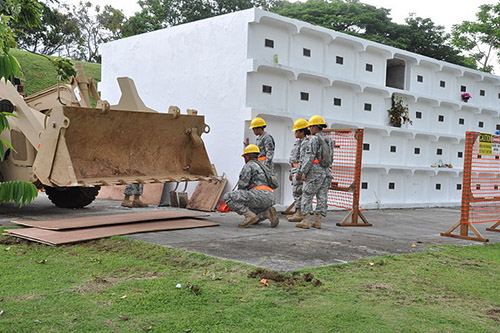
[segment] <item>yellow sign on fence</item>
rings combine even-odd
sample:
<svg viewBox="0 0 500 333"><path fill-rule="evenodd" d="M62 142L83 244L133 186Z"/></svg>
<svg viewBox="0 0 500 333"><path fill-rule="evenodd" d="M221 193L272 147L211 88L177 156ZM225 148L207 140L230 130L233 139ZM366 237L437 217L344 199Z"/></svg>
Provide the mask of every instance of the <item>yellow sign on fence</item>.
<svg viewBox="0 0 500 333"><path fill-rule="evenodd" d="M493 153L492 135L487 133L480 133L479 142L479 154L482 155L492 155Z"/></svg>

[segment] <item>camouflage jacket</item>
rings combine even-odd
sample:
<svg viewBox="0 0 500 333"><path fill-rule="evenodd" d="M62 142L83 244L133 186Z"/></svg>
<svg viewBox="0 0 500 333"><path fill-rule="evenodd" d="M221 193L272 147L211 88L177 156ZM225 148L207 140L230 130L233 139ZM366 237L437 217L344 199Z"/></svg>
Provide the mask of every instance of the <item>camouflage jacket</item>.
<svg viewBox="0 0 500 333"><path fill-rule="evenodd" d="M256 186L262 186L260 185L268 186L266 175L260 166L254 161L250 161L245 164L240 172L238 184L238 190L249 190Z"/></svg>
<svg viewBox="0 0 500 333"><path fill-rule="evenodd" d="M332 152L333 152L334 144L332 140L328 136L321 132L320 132L315 135L311 135L306 146L304 155L301 160L299 168L299 172L302 174L308 174L313 165L313 164L317 164L320 168L319 163L312 163L315 159L320 160L323 158L322 153L322 146L320 142L321 138L325 138L330 146Z"/></svg>
<svg viewBox="0 0 500 333"><path fill-rule="evenodd" d="M259 148L260 149L260 153L259 157L263 157L265 156L267 161L270 163L272 162L274 155L275 147L275 143L273 138L269 133L265 132L263 134L258 136L256 140L256 144Z"/></svg>
<svg viewBox="0 0 500 333"><path fill-rule="evenodd" d="M291 173L297 173L299 168L299 165L305 153L306 148L308 143L308 139L307 138L303 138L301 139L296 139L296 140L290 154L289 162L291 167Z"/></svg>

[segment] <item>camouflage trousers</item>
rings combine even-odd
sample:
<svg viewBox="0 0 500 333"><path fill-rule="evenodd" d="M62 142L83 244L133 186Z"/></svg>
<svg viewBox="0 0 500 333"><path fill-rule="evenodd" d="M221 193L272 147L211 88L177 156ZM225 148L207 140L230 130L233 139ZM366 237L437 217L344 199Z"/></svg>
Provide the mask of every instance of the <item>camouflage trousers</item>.
<svg viewBox="0 0 500 333"><path fill-rule="evenodd" d="M303 184L304 184L302 180L296 180L296 174L292 173L292 193L294 200L296 209L301 209L302 196L303 192Z"/></svg>
<svg viewBox="0 0 500 333"><path fill-rule="evenodd" d="M327 204L328 194L332 179L330 172L321 168L316 168L307 175L307 180L304 182L301 206L302 214L320 214L326 217L328 208ZM314 212L312 202L314 196L316 196L317 204Z"/></svg>
<svg viewBox="0 0 500 333"><path fill-rule="evenodd" d="M143 193L143 184L128 184L125 189L124 191L124 195L128 195L129 196L134 195L141 196Z"/></svg>
<svg viewBox="0 0 500 333"><path fill-rule="evenodd" d="M265 211L271 207L275 204L275 200L274 193L266 190L249 189L251 190L237 190L230 192L226 193L223 198L224 201L232 210L241 215L250 210L256 214L259 214Z"/></svg>

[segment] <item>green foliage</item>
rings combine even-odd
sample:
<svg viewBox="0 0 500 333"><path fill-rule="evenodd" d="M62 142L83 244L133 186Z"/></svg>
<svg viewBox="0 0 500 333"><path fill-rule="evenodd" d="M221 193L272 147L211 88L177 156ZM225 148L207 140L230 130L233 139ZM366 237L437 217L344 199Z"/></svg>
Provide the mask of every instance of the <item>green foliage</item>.
<svg viewBox="0 0 500 333"><path fill-rule="evenodd" d="M33 184L24 182L16 181L10 181L8 182L0 182L0 203L13 201L17 205L21 207L31 202L36 198L38 194L38 190Z"/></svg>
<svg viewBox="0 0 500 333"><path fill-rule="evenodd" d="M380 43L441 60L464 66L475 68L470 59L460 55L460 50L451 45L450 35L446 33L443 26L435 25L429 18L425 19L411 14L406 20L405 24L398 24L391 21L389 9L379 8L356 1L332 0L308 0L308 1L291 3L286 1L271 9L281 15L308 22L316 25L357 36Z"/></svg>
<svg viewBox="0 0 500 333"><path fill-rule="evenodd" d="M8 53L4 53L3 55L0 55L0 78L5 78L8 80L12 81L14 77L20 77L21 72L21 68L19 63L17 59L15 57Z"/></svg>
<svg viewBox="0 0 500 333"><path fill-rule="evenodd" d="M473 62L478 69L485 72L492 72L493 68L491 64L495 53L500 49L500 3L495 5L487 4L479 6L479 10L476 14L476 21L465 21L460 24L453 26L452 33L452 41L455 46L465 51L469 56L471 62ZM500 62L500 57L498 60Z"/></svg>
<svg viewBox="0 0 500 333"><path fill-rule="evenodd" d="M391 20L389 16L390 10L358 2L338 0L331 1L323 0L309 0L305 2L297 2L291 3L286 1L271 9L278 14L311 23L312 24L339 31L359 36L371 40L382 42L386 41L390 29L395 25Z"/></svg>
<svg viewBox="0 0 500 333"><path fill-rule="evenodd" d="M403 124L407 123L412 124L410 117L408 105L403 105L403 98L394 94L393 93L391 101L391 109L387 110L389 118L389 126L399 127Z"/></svg>
<svg viewBox="0 0 500 333"><path fill-rule="evenodd" d="M254 277L257 267L117 237L67 246L52 247L0 236L0 253L2 294L0 332L52 332L65 331L88 332L137 332L146 331L169 332L421 332L493 332L498 330L498 312L500 308L500 285L495 282L500 273L500 244L482 246L442 246L423 253L362 259L343 265L335 265L286 274L271 272L270 276L283 277L284 283L270 278L268 287L260 283L260 277ZM286 283L300 278L306 272L321 280L322 285L302 282Z"/></svg>
<svg viewBox="0 0 500 333"><path fill-rule="evenodd" d="M126 37L135 35L185 23L191 22L215 16L255 7L269 9L279 1L276 0L140 0L138 2L141 7L141 11L132 16L123 24L122 31L123 36Z"/></svg>
<svg viewBox="0 0 500 333"><path fill-rule="evenodd" d="M0 112L0 133L1 133L5 130L10 130L10 126L7 117L13 117L20 118L16 115L8 112ZM10 143L4 139L0 138L0 161L3 161L5 157L6 148L8 148L12 150L14 150L14 149Z"/></svg>
<svg viewBox="0 0 500 333"><path fill-rule="evenodd" d="M18 36L16 38L19 48L25 50L37 53L45 54L64 53L69 50L73 42L78 38L79 34L76 21L68 10L69 9L66 5L53 8L43 3L43 12L41 18L41 24L37 26L27 26L20 23L13 25Z"/></svg>
<svg viewBox="0 0 500 333"><path fill-rule="evenodd" d="M16 205L22 206L31 202L37 197L38 192L36 187L32 184L24 182L0 182L0 203L13 201ZM6 130L10 130L10 126L7 117L14 117L19 118L18 116L7 112L0 112L0 133ZM4 161L5 155L6 147L14 151L13 146L7 141L1 138L0 139L0 161Z"/></svg>

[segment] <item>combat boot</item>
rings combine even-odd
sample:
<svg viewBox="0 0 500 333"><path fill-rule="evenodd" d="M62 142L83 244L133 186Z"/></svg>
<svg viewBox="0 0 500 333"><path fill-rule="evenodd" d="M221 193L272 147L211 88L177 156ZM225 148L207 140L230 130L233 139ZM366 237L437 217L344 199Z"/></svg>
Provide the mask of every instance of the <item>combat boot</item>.
<svg viewBox="0 0 500 333"><path fill-rule="evenodd" d="M257 215L250 210L249 210L242 214L245 216L245 220L239 224L238 223L238 227L242 228L246 228L253 224L255 224L259 219Z"/></svg>
<svg viewBox="0 0 500 333"><path fill-rule="evenodd" d="M321 223L322 215L320 214L316 214L315 216L316 218L314 222L313 222L311 226L314 228L319 229L321 229Z"/></svg>
<svg viewBox="0 0 500 333"><path fill-rule="evenodd" d="M264 214L265 218L270 220L271 224L271 227L275 227L278 226L279 222L279 218L277 214L276 209L273 207L271 207L265 211Z"/></svg>
<svg viewBox="0 0 500 333"><path fill-rule="evenodd" d="M302 221L302 222L296 224L295 226L298 228L309 229L311 225L311 220L310 222L311 216L311 214L307 214Z"/></svg>
<svg viewBox="0 0 500 333"><path fill-rule="evenodd" d="M140 200L140 196L136 195L134 195L134 200L132 202L132 207L137 208L144 208L148 207L148 205L144 203Z"/></svg>
<svg viewBox="0 0 500 333"><path fill-rule="evenodd" d="M133 206L131 201L130 200L130 195L125 195L125 196L121 204L121 206L129 208L132 208Z"/></svg>
<svg viewBox="0 0 500 333"><path fill-rule="evenodd" d="M304 218L305 216L301 214L301 209L297 209L294 214L288 217L287 220L290 222L301 222Z"/></svg>

